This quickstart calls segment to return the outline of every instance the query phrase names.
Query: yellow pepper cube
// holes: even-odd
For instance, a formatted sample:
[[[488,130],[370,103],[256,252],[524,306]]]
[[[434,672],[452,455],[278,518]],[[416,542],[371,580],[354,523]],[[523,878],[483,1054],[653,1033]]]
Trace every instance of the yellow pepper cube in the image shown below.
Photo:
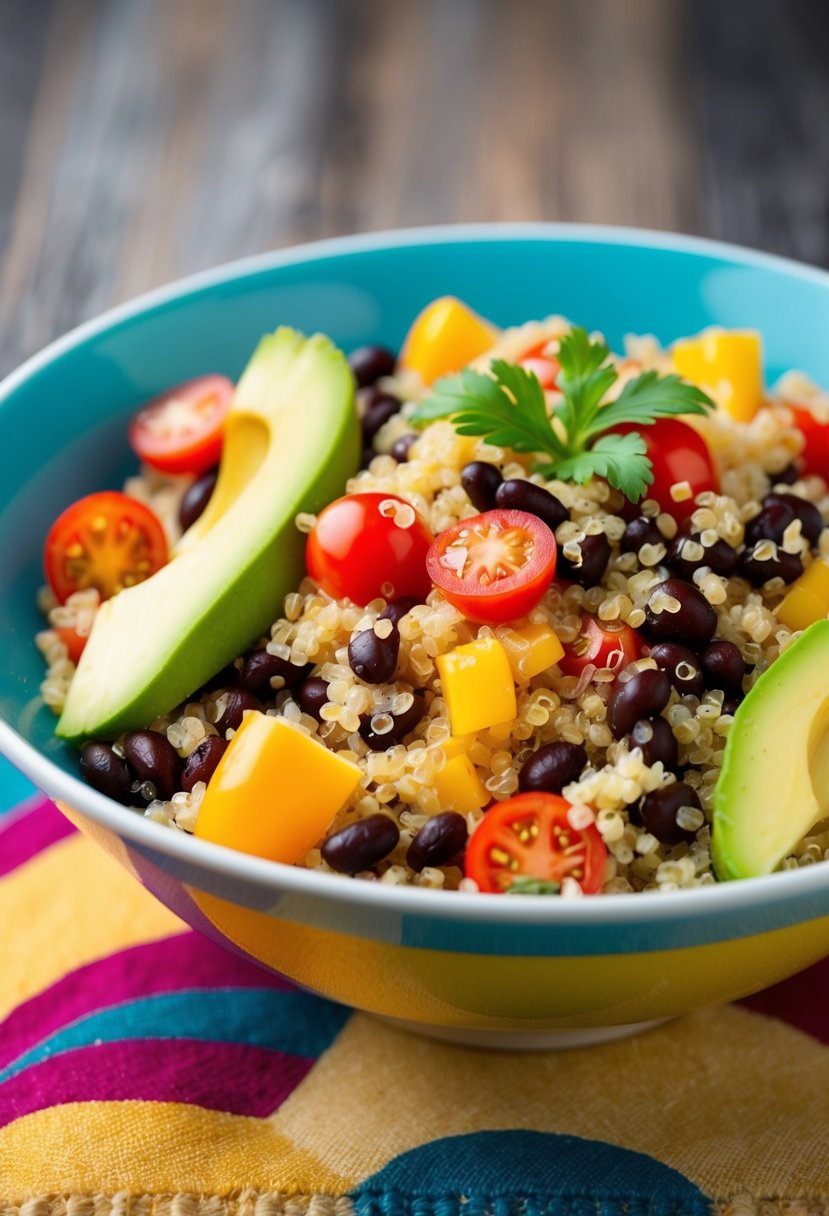
[[[246,714],[209,782],[200,808],[194,835],[243,852],[290,864],[298,864],[321,837],[361,780],[361,770],[281,718],[256,712]]]
[[[425,385],[429,385],[442,376],[459,370],[489,349],[498,337],[498,330],[454,297],[446,296],[435,300],[424,309],[414,321],[404,342],[399,361],[401,368],[417,372]]]
[[[434,779],[434,788],[440,802],[441,810],[451,810],[463,814],[481,808],[489,802],[490,797],[481,780],[474,765],[464,750],[453,748],[454,740],[449,740],[444,747],[447,757],[446,763]]]
[[[547,623],[534,623],[517,630],[507,629],[498,632],[498,636],[504,646],[516,682],[525,683],[558,662],[564,654],[564,648],[554,630]]]
[[[823,619],[829,614],[829,562],[821,558],[816,558],[802,575],[792,585],[777,610],[778,619],[792,631],[803,630],[816,621]]]
[[[673,363],[679,374],[705,391],[737,420],[745,422],[751,420],[764,401],[762,341],[758,331],[723,330],[711,329],[694,338],[677,341],[672,348]]]
[[[504,646],[493,636],[460,646],[436,659],[453,735],[465,735],[502,723],[511,722],[517,715],[516,693],[511,668]]]

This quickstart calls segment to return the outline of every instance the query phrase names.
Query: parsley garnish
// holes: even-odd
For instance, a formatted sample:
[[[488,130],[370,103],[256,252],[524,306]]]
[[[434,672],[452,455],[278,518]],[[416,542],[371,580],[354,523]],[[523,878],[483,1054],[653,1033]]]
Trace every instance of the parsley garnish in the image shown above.
[[[558,882],[539,879],[529,876],[520,876],[512,880],[509,887],[505,889],[504,894],[550,895],[559,895],[561,887]]]
[[[451,418],[458,434],[484,437],[488,442],[524,453],[545,454],[533,468],[548,477],[583,483],[598,475],[634,502],[638,501],[654,478],[644,439],[637,431],[622,435],[606,432],[621,423],[647,426],[659,418],[685,414],[703,415],[714,404],[702,390],[676,376],[647,371],[625,385],[614,402],[603,399],[619,377],[604,341],[592,341],[584,328],[574,327],[561,341],[557,356],[561,369],[557,383],[563,397],[550,416],[543,389],[534,373],[500,358],[491,362],[489,375],[468,368],[436,381],[430,398],[419,404],[410,420],[420,426],[440,418]]]

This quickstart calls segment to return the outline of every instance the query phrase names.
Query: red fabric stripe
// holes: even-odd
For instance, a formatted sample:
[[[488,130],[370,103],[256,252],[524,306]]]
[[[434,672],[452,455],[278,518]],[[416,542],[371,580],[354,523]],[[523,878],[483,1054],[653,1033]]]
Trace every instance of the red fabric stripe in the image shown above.
[[[747,998],[740,1002],[744,1006],[758,1013],[781,1020],[809,1035],[823,1044],[829,1045],[829,957],[821,962],[787,980]]]

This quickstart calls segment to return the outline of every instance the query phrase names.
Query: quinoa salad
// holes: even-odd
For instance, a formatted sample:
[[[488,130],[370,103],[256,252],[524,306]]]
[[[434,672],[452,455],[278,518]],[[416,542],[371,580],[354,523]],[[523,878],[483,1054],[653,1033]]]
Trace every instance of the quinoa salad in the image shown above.
[[[119,611],[217,537],[234,504],[243,440],[233,412],[253,411],[253,361],[237,386],[218,374],[189,381],[141,408],[130,423],[130,441],[141,464],[120,491],[98,491],[67,508],[47,537],[38,646],[48,667],[40,690],[92,786],[161,825],[275,860],[386,884],[498,894],[571,897],[684,889],[829,860],[829,821],[817,802],[801,823],[777,830],[787,807],[766,807],[745,792],[763,773],[736,748],[766,750],[753,725],[768,714],[783,737],[790,703],[802,705],[795,660],[814,669],[829,607],[829,396],[797,371],[766,387],[758,333],[712,330],[663,348],[651,337],[630,337],[620,352],[559,316],[500,331],[458,301],[445,297],[416,318],[400,352],[363,346],[345,358],[325,340],[277,330],[277,354],[325,379],[342,433],[332,460],[341,462],[323,499],[312,468],[303,510],[290,500],[267,542],[287,564],[269,622],[230,652],[205,588],[205,637],[218,638],[213,671],[190,669],[189,650],[171,632],[164,669],[152,686],[142,672],[116,705],[86,710]],[[247,605],[264,576],[249,559],[237,600]],[[760,820],[743,824],[755,800]]]

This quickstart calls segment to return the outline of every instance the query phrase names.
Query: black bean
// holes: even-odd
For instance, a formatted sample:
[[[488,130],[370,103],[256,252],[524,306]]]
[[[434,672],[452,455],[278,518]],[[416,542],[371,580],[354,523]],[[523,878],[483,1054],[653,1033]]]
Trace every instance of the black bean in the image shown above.
[[[665,770],[674,770],[678,760],[678,743],[669,724],[663,717],[657,717],[651,720],[639,720],[626,738],[629,751],[640,747],[645,764],[651,766],[659,761]]]
[[[261,710],[261,705],[257,697],[247,689],[239,688],[232,688],[220,694],[226,698],[224,708],[215,724],[219,736],[223,738],[228,729],[237,730],[241,724],[245,711]]]
[[[819,510],[814,504],[794,494],[782,492],[770,492],[763,500],[764,506],[781,503],[792,511],[795,517],[800,520],[802,533],[811,545],[816,545],[824,528],[823,520]]]
[[[461,472],[461,484],[472,504],[479,511],[484,512],[494,509],[496,492],[502,483],[501,473],[495,465],[482,461],[474,461],[464,466]]]
[[[328,683],[320,677],[308,677],[299,688],[296,695],[301,711],[321,722],[320,712],[322,708],[328,701]]]
[[[520,792],[543,791],[559,794],[565,786],[577,780],[587,763],[587,753],[583,746],[565,741],[556,741],[538,748],[524,763],[519,773],[519,788]]]
[[[745,526],[744,539],[747,547],[753,547],[757,542],[766,539],[779,543],[788,527],[795,519],[795,514],[789,505],[778,496],[770,496],[764,499],[760,512],[749,520]],[[768,503],[769,497],[778,499]]]
[[[673,642],[661,642],[650,648],[650,657],[654,659],[660,669],[666,673],[671,683],[680,695],[689,694],[701,698],[705,690],[705,684],[700,663],[693,651],[679,643]]]
[[[379,638],[373,628],[366,629],[352,636],[348,648],[349,663],[355,675],[367,683],[380,685],[392,679],[397,663],[400,643],[400,637],[397,626],[393,624],[391,632],[387,637]]]
[[[645,608],[646,618],[641,629],[653,641],[679,640],[693,647],[706,644],[714,634],[717,623],[716,612],[696,586],[683,580],[671,578],[659,583],[651,592]],[[670,611],[664,602],[666,598],[672,602]]]
[[[379,619],[387,619],[392,621],[395,626],[399,625],[400,620],[415,607],[424,602],[415,596],[401,596],[390,602],[386,606],[379,615]]]
[[[179,509],[179,521],[182,531],[186,531],[203,513],[214,491],[218,475],[218,465],[201,474],[188,488],[183,495]]]
[[[638,720],[657,716],[670,700],[671,684],[664,671],[648,668],[637,672],[623,683],[618,680],[614,682],[607,705],[607,722],[615,737],[619,739],[632,730]]]
[[[119,802],[129,804],[131,797],[132,776],[125,760],[117,755],[109,744],[97,741],[91,741],[84,746],[80,756],[80,770],[87,783],[100,792]]]
[[[677,814],[681,807],[700,808],[700,802],[695,790],[684,782],[679,782],[661,787],[645,795],[638,805],[636,813],[643,826],[662,843],[672,845],[684,841],[692,841],[695,837],[697,831],[681,827],[677,822]]]
[[[660,531],[654,519],[646,516],[641,516],[630,521],[627,525],[622,539],[621,546],[622,551],[638,553],[642,546],[647,545],[667,544],[665,538]]]
[[[720,640],[710,643],[700,654],[699,659],[707,686],[712,689],[720,689],[726,692],[742,694],[742,681],[746,671],[746,664],[738,647],[732,642]]]
[[[285,659],[271,654],[264,648],[252,652],[246,658],[239,673],[238,681],[240,686],[251,692],[258,692],[264,689],[268,695],[273,690],[270,680],[278,676],[284,683],[279,687],[294,688],[304,680],[312,668],[313,664],[296,665]]]
[[[150,730],[137,730],[126,735],[123,742],[125,757],[129,766],[142,782],[152,782],[158,798],[168,800],[180,789],[181,763],[178,755],[164,734]]]
[[[718,538],[712,545],[704,546],[701,541],[699,532],[684,536],[676,536],[667,555],[666,562],[679,577],[690,581],[695,571],[705,566],[709,568],[716,574],[728,577],[736,570],[738,559],[737,551],[722,538]]]
[[[733,715],[736,711],[739,705],[744,698],[742,695],[728,695],[724,698],[720,712],[724,715]]]
[[[515,509],[527,512],[541,519],[553,532],[562,523],[569,519],[569,512],[557,497],[542,487],[524,479],[509,479],[501,483],[495,494],[495,505],[501,509]]]
[[[781,578],[786,585],[799,578],[803,571],[803,564],[799,555],[788,553],[773,541],[764,539],[759,541],[741,556],[739,564],[739,571],[753,586],[761,586],[771,578]]]
[[[468,836],[467,824],[463,816],[452,811],[439,813],[431,817],[418,832],[410,844],[406,854],[407,864],[418,873],[428,866],[440,866],[452,860],[465,846]]]
[[[228,745],[225,739],[214,736],[209,736],[202,741],[190,754],[186,759],[181,778],[181,788],[189,793],[196,783],[201,781],[208,783],[213,774]]]
[[[321,850],[322,857],[331,868],[341,873],[356,873],[370,868],[389,854],[397,845],[400,833],[397,824],[386,815],[377,813],[351,824],[330,836],[323,844]]]
[[[796,464],[792,462],[779,472],[775,474],[770,474],[772,484],[785,484],[792,485],[798,480],[800,475]]]
[[[364,447],[361,453],[360,462],[360,469],[368,469],[372,461],[378,454],[372,447]]]
[[[395,441],[391,449],[391,456],[399,463],[404,463],[408,461],[411,448],[418,438],[417,434],[411,433],[402,436]]]
[[[377,733],[372,726],[373,715],[365,715],[360,726],[360,735],[372,751],[383,751],[401,740],[415,729],[425,713],[426,703],[423,693],[416,691],[413,695],[413,703],[408,709],[396,715],[388,711],[388,715],[392,720],[392,727],[384,733]]]
[[[393,374],[396,364],[396,357],[392,351],[385,347],[377,345],[366,345],[357,348],[348,355],[348,361],[358,386],[362,387],[373,385],[379,378]]]
[[[358,407],[361,413],[363,439],[365,444],[369,445],[377,433],[386,422],[400,410],[401,403],[398,398],[390,394],[383,394],[373,387],[359,390],[358,397]]]
[[[557,570],[557,578],[574,582],[585,587],[597,585],[604,574],[611,555],[611,546],[604,532],[593,535],[587,535],[579,542],[581,553],[581,560],[578,564],[565,556],[562,546],[558,549]]]

